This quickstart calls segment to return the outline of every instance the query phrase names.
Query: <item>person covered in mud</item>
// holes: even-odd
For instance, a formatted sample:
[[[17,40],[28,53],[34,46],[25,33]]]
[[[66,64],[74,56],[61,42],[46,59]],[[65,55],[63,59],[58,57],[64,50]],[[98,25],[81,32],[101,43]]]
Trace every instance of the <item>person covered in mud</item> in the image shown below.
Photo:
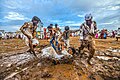
[[[55,24],[55,28],[52,28],[52,33],[50,41],[51,46],[53,47],[55,51],[59,53],[60,49],[58,45],[58,37],[59,37],[61,32],[60,31],[59,26],[58,28],[58,24]],[[55,44],[54,45],[54,43],[55,43]],[[56,49],[56,47],[57,47],[57,48]]]
[[[36,55],[34,49],[39,43],[39,42],[36,37],[36,30],[40,22],[40,24],[42,24],[41,20],[36,16],[33,17],[31,22],[25,22],[24,24],[20,29],[23,34],[27,37],[26,40],[27,47],[28,45],[30,48],[28,51],[33,54],[34,54],[35,58],[36,57],[38,56]]]
[[[61,33],[61,31],[59,27],[58,28],[58,24],[55,24],[55,30],[54,28],[55,32],[55,45],[58,46],[58,38],[60,37]]]
[[[85,22],[81,24],[83,25],[80,26],[81,35],[80,38],[81,44],[79,48],[79,53],[80,51],[81,55],[82,58],[83,50],[86,46],[87,47],[90,53],[87,61],[89,65],[90,63],[91,65],[90,61],[93,56],[95,52],[95,47],[93,39],[93,36],[94,38],[97,31],[97,25],[95,21],[92,21],[92,17],[93,18],[91,14],[86,14],[85,17]]]
[[[51,24],[47,27],[48,29],[49,34],[50,32],[50,36],[52,36],[53,30],[52,32],[53,26],[53,24]]]
[[[48,30],[47,34],[47,38],[50,39],[52,35],[53,31],[52,32],[53,24],[51,24],[47,27]]]
[[[69,26],[65,26],[65,30],[61,35],[58,40],[59,42],[59,47],[62,43],[63,45],[63,41],[64,43],[63,49],[66,48],[68,50],[70,46],[69,41],[70,34],[76,32],[80,30],[71,30],[70,31]]]

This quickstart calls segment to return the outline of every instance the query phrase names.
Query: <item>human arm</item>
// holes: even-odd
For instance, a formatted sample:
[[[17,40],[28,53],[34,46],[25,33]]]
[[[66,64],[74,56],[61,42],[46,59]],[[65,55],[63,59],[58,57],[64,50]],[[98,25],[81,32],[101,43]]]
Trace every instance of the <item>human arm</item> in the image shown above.
[[[23,30],[28,27],[28,23],[26,21],[24,24],[20,29],[21,32],[25,35],[26,35],[25,31]]]
[[[72,33],[80,31],[80,29],[76,30],[70,30],[70,33]]]
[[[81,33],[82,25],[80,25],[80,28],[75,30],[70,30],[70,33],[72,33],[80,31]]]
[[[28,23],[26,21],[24,24],[20,29],[20,30],[23,34],[29,38],[31,37],[29,35],[28,37],[28,33],[27,35],[24,29],[28,27]]]

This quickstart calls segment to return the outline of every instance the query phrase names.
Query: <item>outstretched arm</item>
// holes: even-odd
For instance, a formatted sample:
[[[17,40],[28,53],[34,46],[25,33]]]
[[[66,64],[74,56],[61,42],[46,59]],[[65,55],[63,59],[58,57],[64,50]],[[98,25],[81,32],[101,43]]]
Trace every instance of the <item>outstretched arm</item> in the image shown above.
[[[70,33],[72,33],[80,31],[80,29],[76,30],[70,30]]]

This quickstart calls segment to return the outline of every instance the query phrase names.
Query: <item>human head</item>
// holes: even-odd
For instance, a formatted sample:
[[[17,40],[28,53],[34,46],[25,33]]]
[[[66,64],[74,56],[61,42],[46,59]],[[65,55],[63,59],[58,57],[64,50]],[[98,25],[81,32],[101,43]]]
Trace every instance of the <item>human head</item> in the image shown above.
[[[33,25],[35,26],[40,22],[42,21],[36,16],[35,15],[32,19]]]
[[[50,27],[53,27],[53,24],[50,24]]]
[[[65,31],[68,31],[69,30],[69,26],[65,26]]]
[[[58,24],[55,24],[55,28],[57,28]]]
[[[91,14],[86,14],[85,16],[85,20],[87,25],[91,25],[92,19],[93,18]]]

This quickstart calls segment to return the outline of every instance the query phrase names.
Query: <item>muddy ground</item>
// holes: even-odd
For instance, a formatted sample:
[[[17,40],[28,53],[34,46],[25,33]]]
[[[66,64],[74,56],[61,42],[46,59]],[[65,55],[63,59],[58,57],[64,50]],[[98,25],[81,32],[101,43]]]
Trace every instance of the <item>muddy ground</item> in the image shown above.
[[[36,52],[39,59],[35,59],[35,57],[27,51],[28,49],[24,43],[24,41],[19,39],[3,40],[0,41],[0,80],[120,80],[120,41],[114,41],[117,40],[113,38],[110,38],[106,39],[95,39],[96,43],[96,51],[94,56],[91,61],[92,65],[91,66],[87,64],[86,60],[88,57],[89,53],[85,48],[84,54],[82,58],[81,59],[80,54],[76,54],[72,57],[74,58],[65,58],[65,57],[61,60],[54,60],[50,58],[43,58],[42,59],[40,50],[44,47],[47,46],[49,46],[49,44],[47,40],[40,40],[40,45],[37,47]],[[79,41],[79,37],[71,37],[70,43],[72,47],[73,47],[76,49],[78,48],[80,44]]]

